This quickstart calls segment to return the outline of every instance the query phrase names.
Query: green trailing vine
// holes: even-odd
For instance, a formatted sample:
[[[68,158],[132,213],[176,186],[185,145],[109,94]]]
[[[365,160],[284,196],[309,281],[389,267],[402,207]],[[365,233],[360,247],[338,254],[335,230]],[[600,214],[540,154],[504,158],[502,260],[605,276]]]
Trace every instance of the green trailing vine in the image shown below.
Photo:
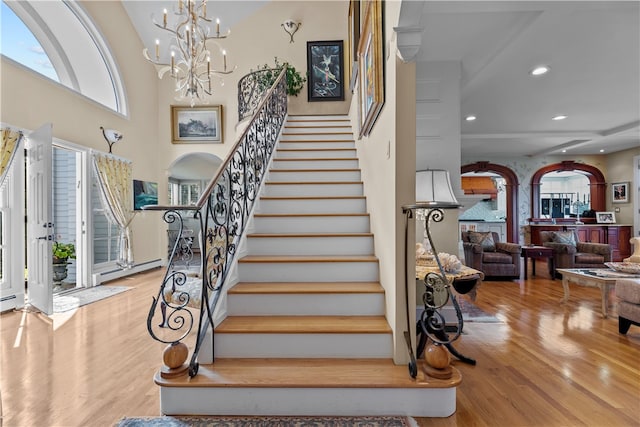
[[[280,63],[277,57],[274,57],[275,66],[271,66],[267,64],[258,67],[257,71],[265,71],[259,74],[257,78],[259,87],[263,91],[271,87],[280,73],[283,67],[287,67],[286,75],[287,89],[287,95],[296,96],[300,93],[307,79],[291,65],[288,62]]]

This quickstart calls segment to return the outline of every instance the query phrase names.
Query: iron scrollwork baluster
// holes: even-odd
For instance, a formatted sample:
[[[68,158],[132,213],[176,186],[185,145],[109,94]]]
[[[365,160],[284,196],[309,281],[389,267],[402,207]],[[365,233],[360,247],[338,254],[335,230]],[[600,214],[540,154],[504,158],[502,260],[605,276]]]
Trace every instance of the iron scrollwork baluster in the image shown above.
[[[150,335],[160,342],[171,344],[183,341],[194,328],[194,316],[189,309],[190,295],[181,288],[188,280],[186,273],[172,269],[179,255],[179,245],[184,233],[182,217],[178,210],[191,211],[200,224],[201,262],[201,296],[196,341],[189,363],[189,376],[196,376],[199,367],[197,358],[208,329],[215,333],[214,322],[214,313],[243,232],[265,176],[267,165],[274,151],[276,143],[287,113],[285,67],[264,100],[260,102],[253,118],[196,205],[188,207],[145,206],[145,210],[165,210],[164,219],[167,223],[179,222],[178,236],[173,246],[165,275],[158,294],[150,308],[147,324]],[[164,318],[160,326],[164,333],[156,333],[152,321],[158,309]],[[167,338],[167,332],[177,332],[175,337]]]

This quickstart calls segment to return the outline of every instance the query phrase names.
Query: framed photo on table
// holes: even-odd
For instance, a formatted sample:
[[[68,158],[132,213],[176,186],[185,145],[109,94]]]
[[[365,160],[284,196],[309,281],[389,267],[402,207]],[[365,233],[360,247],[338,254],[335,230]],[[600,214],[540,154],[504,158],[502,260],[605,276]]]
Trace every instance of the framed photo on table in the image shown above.
[[[176,144],[191,143],[223,143],[223,134],[222,105],[214,106],[192,107],[184,106],[171,106],[172,128],[172,143]]]
[[[629,182],[619,182],[612,184],[612,203],[629,203]]]
[[[596,212],[596,217],[597,223],[610,224],[615,224],[616,220],[614,212]]]
[[[308,93],[308,101],[340,101],[344,100],[344,86],[343,82],[344,74],[344,64],[343,41],[339,40],[336,41],[317,41],[307,42]]]

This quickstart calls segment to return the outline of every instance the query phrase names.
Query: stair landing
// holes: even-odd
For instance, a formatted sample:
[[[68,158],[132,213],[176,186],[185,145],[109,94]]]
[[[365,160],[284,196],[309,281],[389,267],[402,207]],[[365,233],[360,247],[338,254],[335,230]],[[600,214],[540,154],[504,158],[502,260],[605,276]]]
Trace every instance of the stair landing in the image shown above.
[[[198,374],[194,378],[185,377],[165,379],[156,374],[155,381],[160,387],[161,408],[165,415],[189,414],[212,415],[404,415],[428,417],[447,417],[455,412],[456,388],[461,383],[461,376],[458,370],[452,367],[453,377],[445,380],[426,377],[420,361],[417,379],[409,377],[407,366],[394,365],[392,359],[296,359],[268,358],[234,359],[220,358],[213,364],[201,365]],[[324,402],[320,407],[316,402]]]

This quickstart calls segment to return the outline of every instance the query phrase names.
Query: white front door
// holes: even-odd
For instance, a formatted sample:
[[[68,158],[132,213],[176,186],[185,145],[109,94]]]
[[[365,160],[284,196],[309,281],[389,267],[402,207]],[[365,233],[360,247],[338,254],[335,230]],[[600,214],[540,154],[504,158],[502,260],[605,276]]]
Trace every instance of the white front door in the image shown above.
[[[26,144],[27,152],[27,248],[28,300],[31,305],[48,315],[53,313],[52,249],[53,232],[52,215],[52,124],[47,124],[28,135]]]
[[[24,163],[24,147],[23,142],[19,142],[12,163],[0,190],[0,312],[13,309],[18,309],[24,307],[24,245],[25,225],[24,221],[25,209],[24,196],[25,192]]]

